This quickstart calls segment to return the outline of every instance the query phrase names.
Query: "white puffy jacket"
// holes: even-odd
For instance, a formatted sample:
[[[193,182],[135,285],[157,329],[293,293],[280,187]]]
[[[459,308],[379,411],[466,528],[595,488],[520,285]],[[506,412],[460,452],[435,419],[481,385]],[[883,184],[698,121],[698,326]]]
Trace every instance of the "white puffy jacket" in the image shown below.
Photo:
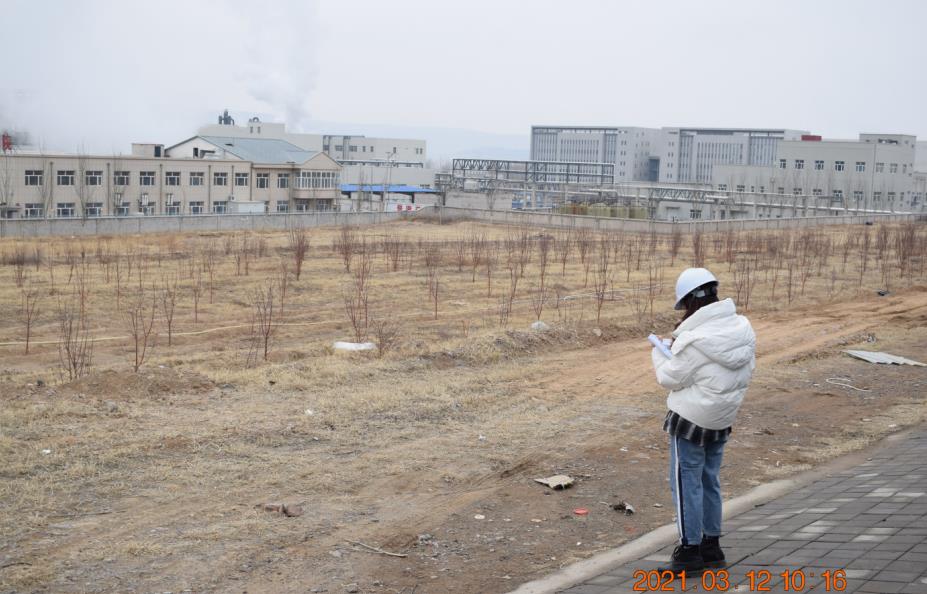
[[[708,429],[725,429],[733,424],[755,367],[755,334],[747,318],[737,314],[734,302],[730,298],[703,307],[679,325],[673,333],[675,339],[671,347],[673,358],[667,358],[654,348],[652,358],[658,383],[671,391],[667,400],[668,408],[696,425]]]

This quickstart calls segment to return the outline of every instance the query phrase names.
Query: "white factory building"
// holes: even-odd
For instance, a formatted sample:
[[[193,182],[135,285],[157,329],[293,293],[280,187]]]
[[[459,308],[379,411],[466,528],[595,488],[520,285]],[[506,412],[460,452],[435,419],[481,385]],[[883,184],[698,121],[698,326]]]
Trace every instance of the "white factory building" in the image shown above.
[[[710,184],[712,177],[712,170],[715,165],[771,165],[779,141],[798,139],[806,132],[800,130],[675,127],[653,128],[627,127],[532,126],[531,159],[541,161],[559,161],[615,164],[615,182],[645,182]]]
[[[924,209],[926,173],[916,174],[917,144],[915,136],[899,134],[860,134],[858,140],[824,140],[816,136],[805,136],[804,140],[784,140],[779,142],[774,160],[768,165],[718,165],[714,167],[711,180],[712,185],[716,190],[740,193],[772,194],[801,197],[805,196],[828,202],[832,207],[851,210],[918,211]],[[764,216],[762,209],[756,216]]]
[[[226,137],[282,140],[309,152],[323,152],[337,161],[343,166],[341,178],[344,184],[388,184],[421,187],[427,189],[434,187],[434,170],[427,166],[426,140],[370,137],[362,135],[332,135],[288,132],[284,123],[263,122],[257,117],[250,118],[245,125],[236,125],[235,120],[226,111],[217,118],[217,123],[201,127],[197,134],[206,137]]]

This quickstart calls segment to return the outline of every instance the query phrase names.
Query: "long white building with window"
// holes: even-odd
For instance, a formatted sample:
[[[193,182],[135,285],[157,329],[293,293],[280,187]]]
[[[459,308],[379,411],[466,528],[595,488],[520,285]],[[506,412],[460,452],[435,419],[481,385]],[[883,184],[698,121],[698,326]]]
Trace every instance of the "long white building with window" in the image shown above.
[[[860,134],[858,140],[823,140],[816,136],[806,136],[804,140],[779,141],[773,162],[764,166],[719,165],[714,168],[711,180],[714,188],[723,191],[810,197],[827,200],[834,207],[856,210],[921,211],[924,206],[923,176],[915,175],[916,151],[916,136],[897,134]]]
[[[648,181],[666,183],[711,184],[713,166],[718,165],[772,165],[779,141],[800,139],[805,132],[801,130],[676,127],[653,128],[628,127],[533,126],[531,138],[531,160],[594,163],[614,163],[616,182]]]
[[[224,138],[220,139],[196,136],[166,149],[161,145],[135,144],[131,155],[87,155],[7,153],[0,155],[0,214],[7,218],[77,217],[198,214],[236,212],[284,212],[330,210],[336,208],[340,197],[340,165],[325,153],[306,151],[282,140]]]

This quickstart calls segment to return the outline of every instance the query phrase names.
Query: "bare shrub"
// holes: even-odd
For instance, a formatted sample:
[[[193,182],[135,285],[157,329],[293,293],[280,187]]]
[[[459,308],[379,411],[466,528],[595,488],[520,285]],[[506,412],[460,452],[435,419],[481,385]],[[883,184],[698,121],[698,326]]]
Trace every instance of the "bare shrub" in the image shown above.
[[[363,342],[368,335],[369,313],[369,285],[371,269],[371,257],[369,252],[362,252],[353,266],[351,282],[343,286],[342,293],[346,315],[353,331],[355,342]]]
[[[703,267],[705,262],[705,242],[703,233],[700,229],[696,229],[692,235],[693,262],[693,266],[698,267]]]
[[[172,342],[173,326],[176,303],[179,291],[177,276],[167,279],[162,280],[161,296],[161,310],[163,315],[168,337],[168,347],[172,346]]]
[[[433,305],[433,311],[434,319],[438,319],[438,310],[440,287],[440,277],[439,273],[440,269],[441,255],[439,251],[435,250],[429,250],[425,255],[426,287],[428,291],[429,299]]]
[[[674,225],[670,238],[669,244],[671,259],[670,266],[674,266],[676,257],[677,257],[682,244],[683,238],[682,233],[679,227]]]
[[[400,326],[395,322],[391,320],[383,318],[373,319],[371,323],[374,339],[377,349],[377,357],[381,358],[388,352],[393,350],[398,343],[400,338]]]
[[[593,283],[596,311],[596,323],[600,323],[602,310],[610,282],[610,273],[609,269],[610,257],[609,250],[606,245],[600,247],[598,254]]]
[[[297,280],[300,279],[303,264],[307,255],[310,241],[307,231],[303,228],[294,228],[289,229],[288,236],[289,247],[292,251],[294,260],[294,273]],[[348,263],[345,268],[349,270],[350,264]]]
[[[132,341],[133,369],[137,373],[149,353],[149,348],[153,346],[153,340],[156,335],[153,330],[156,307],[154,292],[149,306],[145,291],[140,287],[128,304],[123,314],[124,322]]]
[[[342,261],[346,272],[351,272],[352,259],[354,254],[357,249],[357,238],[355,232],[350,226],[345,225],[341,227],[339,238],[335,239],[334,246],[335,251],[341,255]]]
[[[69,380],[74,380],[88,374],[92,368],[93,354],[93,343],[87,322],[80,314],[81,309],[76,296],[73,292],[67,301],[59,301],[57,308],[58,324],[58,351],[60,364],[67,374]]]
[[[33,287],[22,288],[21,303],[21,316],[24,324],[25,354],[29,354],[31,336],[34,324],[37,319],[40,312],[39,301],[39,291]]]
[[[251,298],[250,346],[248,356],[248,365],[252,365],[256,362],[258,354],[262,354],[262,359],[266,361],[268,357],[271,340],[273,335],[275,310],[274,281],[272,280],[266,283],[264,287],[253,292]]]

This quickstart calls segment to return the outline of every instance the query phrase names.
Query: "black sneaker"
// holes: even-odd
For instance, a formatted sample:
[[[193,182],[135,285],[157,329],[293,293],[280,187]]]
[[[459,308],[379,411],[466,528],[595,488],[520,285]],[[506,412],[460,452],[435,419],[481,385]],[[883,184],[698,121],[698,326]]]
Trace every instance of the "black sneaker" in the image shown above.
[[[658,572],[669,571],[678,574],[685,572],[688,574],[699,574],[706,568],[698,545],[680,545],[675,548],[671,558],[670,563],[666,566],[658,568]]]
[[[704,564],[705,568],[722,568],[726,566],[725,557],[720,545],[718,536],[710,537],[705,536],[702,540],[700,547],[700,551]]]

